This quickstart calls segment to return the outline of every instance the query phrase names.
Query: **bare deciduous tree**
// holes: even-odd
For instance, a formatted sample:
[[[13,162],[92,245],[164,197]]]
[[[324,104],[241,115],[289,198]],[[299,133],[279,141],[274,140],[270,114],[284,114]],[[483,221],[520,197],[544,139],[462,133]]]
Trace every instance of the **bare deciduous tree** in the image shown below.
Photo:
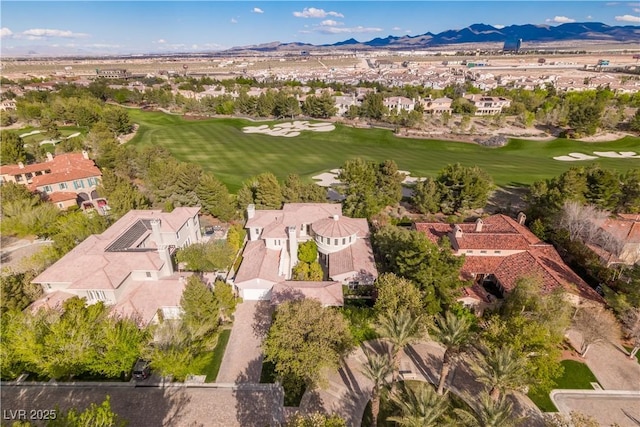
[[[625,311],[621,319],[622,321],[623,331],[626,337],[633,343],[633,347],[630,353],[630,359],[634,358],[636,354],[640,349],[640,308],[636,307],[631,307]]]
[[[619,335],[619,326],[613,314],[605,309],[597,309],[585,308],[578,311],[573,320],[573,328],[580,332],[582,339],[580,351],[582,357],[586,357],[586,354],[593,344],[606,341],[615,342]]]
[[[591,205],[584,205],[575,201],[566,201],[563,205],[561,212],[559,223],[560,227],[567,229],[571,240],[579,239],[587,243],[596,243],[603,222],[609,217],[610,213],[599,209]]]

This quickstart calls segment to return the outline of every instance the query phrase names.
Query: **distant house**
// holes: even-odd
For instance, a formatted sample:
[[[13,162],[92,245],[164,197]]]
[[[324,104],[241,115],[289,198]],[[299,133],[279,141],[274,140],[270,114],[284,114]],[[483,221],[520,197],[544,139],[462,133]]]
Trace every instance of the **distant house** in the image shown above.
[[[401,111],[405,111],[409,112],[414,110],[416,104],[414,100],[404,97],[391,97],[383,99],[383,104],[390,112],[393,111],[399,114]]]
[[[11,99],[7,99],[0,101],[0,111],[3,111],[16,110],[16,104],[15,100]]]
[[[588,246],[600,257],[604,264],[608,267],[615,264],[621,264],[632,265],[640,263],[640,215],[636,214],[620,214],[611,218],[607,218],[599,227],[603,235],[601,240],[608,244],[598,245],[589,244]]]
[[[358,107],[363,103],[354,96],[336,96],[335,98],[336,116],[344,116],[349,110],[351,106],[356,106]]]
[[[55,307],[74,295],[85,299],[90,303],[101,301],[112,307],[113,313],[137,319],[140,325],[146,325],[162,318],[177,318],[180,314],[180,300],[188,274],[175,272],[172,256],[176,249],[202,240],[198,215],[200,208],[180,207],[167,214],[158,210],[131,210],[102,234],[90,236],[33,280],[43,288],[44,296],[32,304],[32,308]]]
[[[258,210],[252,205],[248,206],[246,227],[249,239],[243,253],[243,260],[234,279],[234,285],[241,297],[247,300],[280,300],[288,295],[292,297],[303,295],[315,297],[327,305],[336,305],[340,301],[336,289],[343,284],[372,284],[377,276],[377,272],[369,239],[369,228],[366,220],[343,217],[340,204],[316,203],[286,203],[281,210]],[[319,260],[325,271],[328,282],[299,282],[291,281],[292,268],[298,263],[298,244],[313,239],[318,246]]]
[[[479,219],[474,223],[449,224],[441,223],[414,223],[415,229],[426,234],[430,240],[437,242],[444,237],[449,237],[454,255],[465,255],[465,261],[462,268],[462,278],[471,280],[473,285],[463,290],[460,300],[467,304],[481,309],[513,290],[519,277],[534,276],[541,280],[541,293],[548,293],[559,288],[565,290],[569,299],[576,305],[580,302],[603,303],[602,297],[567,266],[553,246],[543,242],[524,226],[525,216],[521,212],[517,221],[505,215],[493,215],[483,219]]]
[[[510,107],[510,101],[509,99],[502,97],[495,97],[476,94],[472,94],[463,96],[476,107],[475,115],[481,116],[482,115],[491,115],[500,114],[504,108]]]
[[[97,77],[101,78],[112,79],[127,79],[131,77],[131,73],[125,69],[96,69],[96,73]]]
[[[97,189],[102,177],[101,171],[89,157],[87,151],[80,153],[67,153],[54,156],[47,152],[47,161],[41,163],[9,165],[0,166],[0,182],[12,182],[25,185],[32,191],[37,191],[46,199],[61,209],[66,209],[70,207],[79,205],[84,209],[96,208],[101,214],[106,205],[106,200],[98,196]]]
[[[424,111],[429,114],[436,115],[440,115],[444,113],[451,113],[452,111],[451,107],[452,103],[452,98],[444,97],[433,99],[429,97],[424,99]]]

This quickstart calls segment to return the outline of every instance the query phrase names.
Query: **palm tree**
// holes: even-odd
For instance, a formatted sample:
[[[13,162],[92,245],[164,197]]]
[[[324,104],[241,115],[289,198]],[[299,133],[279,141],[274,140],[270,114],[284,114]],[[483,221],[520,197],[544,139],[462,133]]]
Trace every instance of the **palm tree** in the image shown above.
[[[368,361],[363,366],[362,373],[367,377],[373,381],[371,404],[372,414],[372,421],[371,426],[376,427],[380,408],[380,396],[382,388],[387,384],[387,377],[393,373],[393,365],[389,354],[378,354],[374,352],[364,351]]]
[[[400,409],[401,415],[397,416],[388,417],[387,420],[392,421],[403,427],[430,427],[442,425],[441,418],[447,411],[449,406],[448,400],[446,397],[438,395],[431,384],[422,382],[415,383],[415,385],[410,387],[403,382],[401,387],[392,394],[390,400],[396,407]]]
[[[439,315],[433,328],[433,337],[443,345],[445,350],[437,393],[441,395],[443,394],[445,382],[452,364],[455,359],[464,349],[470,340],[471,336],[471,323],[466,317],[458,317],[451,312],[447,312],[444,317]]]
[[[526,364],[526,359],[516,353],[512,347],[508,346],[492,349],[482,346],[480,355],[471,362],[471,369],[477,376],[476,380],[489,388],[489,394],[495,402],[500,398],[501,394],[508,390],[515,390],[525,384],[526,372],[525,368]]]
[[[514,418],[512,414],[512,409],[513,405],[502,396],[495,402],[488,393],[483,392],[476,398],[472,398],[477,401],[473,412],[463,409],[456,408],[454,410],[464,425],[479,427],[510,427],[518,424],[519,420]],[[467,400],[473,399],[469,397]]]
[[[392,350],[394,373],[394,381],[399,371],[400,359],[400,351],[406,346],[421,337],[422,331],[419,321],[421,317],[413,317],[411,313],[407,310],[403,310],[398,312],[386,312],[379,316],[377,327],[379,334],[391,344]]]

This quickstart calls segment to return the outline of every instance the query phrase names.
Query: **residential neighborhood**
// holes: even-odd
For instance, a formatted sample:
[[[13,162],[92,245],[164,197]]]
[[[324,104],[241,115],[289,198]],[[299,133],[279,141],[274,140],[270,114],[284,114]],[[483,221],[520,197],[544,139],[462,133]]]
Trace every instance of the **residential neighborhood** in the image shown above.
[[[315,3],[167,2],[80,5],[3,3],[0,72],[0,399],[3,426],[393,427],[397,426],[576,427],[637,427],[640,418],[640,53],[636,13],[629,4],[614,3],[462,5],[433,2]],[[102,19],[82,26],[61,15]]]

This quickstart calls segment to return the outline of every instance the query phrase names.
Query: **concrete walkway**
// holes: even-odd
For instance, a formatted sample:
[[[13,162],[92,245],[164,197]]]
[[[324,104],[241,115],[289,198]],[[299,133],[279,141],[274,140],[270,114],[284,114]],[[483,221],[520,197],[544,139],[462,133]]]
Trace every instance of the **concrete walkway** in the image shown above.
[[[263,339],[271,322],[272,308],[268,301],[245,301],[238,305],[234,314],[234,321],[230,336],[216,381],[218,383],[259,383],[260,379],[263,357],[261,347]]]

